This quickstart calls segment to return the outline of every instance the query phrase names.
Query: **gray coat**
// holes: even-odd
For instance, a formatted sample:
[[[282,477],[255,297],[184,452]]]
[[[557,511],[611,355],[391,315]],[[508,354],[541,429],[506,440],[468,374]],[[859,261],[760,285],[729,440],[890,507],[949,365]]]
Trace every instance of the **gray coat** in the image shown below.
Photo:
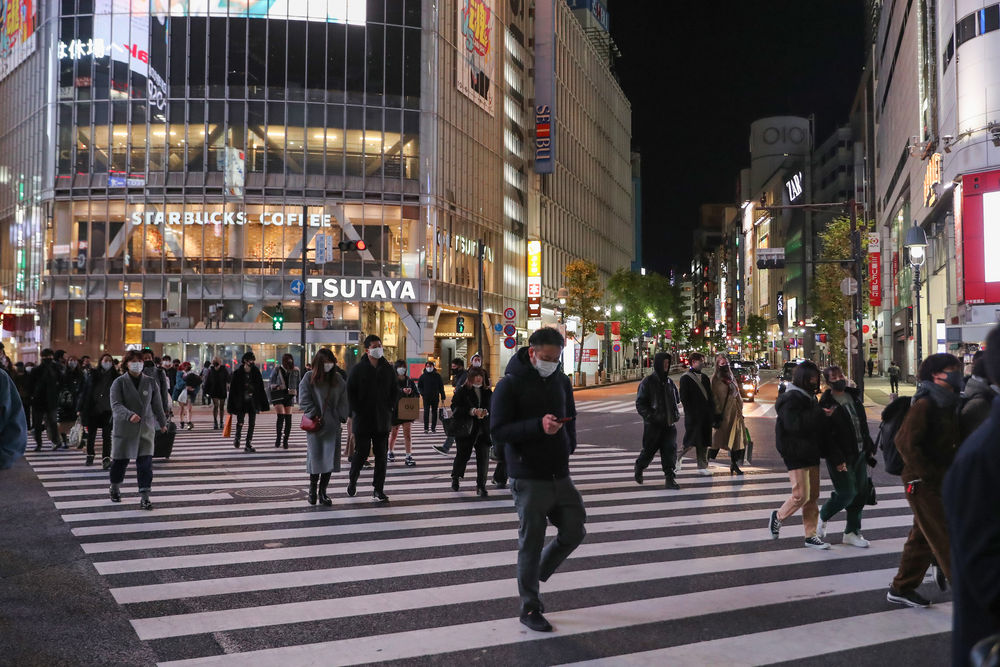
[[[350,415],[350,408],[347,395],[347,382],[334,371],[334,384],[312,385],[312,371],[308,371],[300,381],[298,394],[300,407],[304,413],[314,417],[323,415],[323,428],[316,432],[307,433],[307,473],[312,474],[320,474],[339,471],[342,424]]]
[[[162,429],[168,422],[163,408],[162,393],[156,380],[144,374],[140,375],[140,382],[137,390],[128,372],[112,382],[110,397],[113,423],[111,455],[113,459],[133,459],[139,456],[152,455],[154,446],[154,429]],[[140,422],[133,423],[128,420],[134,415],[138,415],[142,418]]]

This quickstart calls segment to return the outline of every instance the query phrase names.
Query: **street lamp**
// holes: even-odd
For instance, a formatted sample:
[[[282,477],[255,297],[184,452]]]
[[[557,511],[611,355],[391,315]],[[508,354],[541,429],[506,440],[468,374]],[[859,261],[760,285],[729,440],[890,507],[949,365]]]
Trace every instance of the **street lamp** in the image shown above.
[[[615,307],[616,312],[621,313],[623,310],[623,305],[621,304],[616,304]]]
[[[911,266],[914,270],[914,284],[916,300],[915,316],[916,320],[916,337],[917,369],[922,362],[922,349],[920,305],[920,267],[924,264],[926,257],[925,250],[928,244],[925,232],[921,227],[915,225],[908,230],[904,246],[909,252]]]
[[[565,306],[567,302],[568,292],[565,287],[560,287],[557,292],[557,297],[559,301],[560,305],[560,323],[565,323]]]

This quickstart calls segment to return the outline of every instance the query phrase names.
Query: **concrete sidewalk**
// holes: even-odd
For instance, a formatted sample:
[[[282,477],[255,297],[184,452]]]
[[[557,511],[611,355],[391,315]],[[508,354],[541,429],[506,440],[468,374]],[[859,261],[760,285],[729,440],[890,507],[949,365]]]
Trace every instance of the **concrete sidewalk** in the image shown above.
[[[887,376],[874,376],[870,378],[865,376],[864,380],[865,390],[865,403],[866,407],[886,406],[891,402],[890,389],[890,383]],[[916,390],[915,385],[904,382],[900,382],[898,396],[913,396]]]

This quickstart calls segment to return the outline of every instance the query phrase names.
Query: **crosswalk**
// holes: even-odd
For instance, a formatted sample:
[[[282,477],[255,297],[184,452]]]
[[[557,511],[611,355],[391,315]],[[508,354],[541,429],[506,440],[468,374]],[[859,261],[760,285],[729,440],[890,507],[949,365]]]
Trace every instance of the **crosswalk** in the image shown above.
[[[535,634],[518,624],[516,574],[517,522],[508,491],[491,487],[488,499],[473,495],[473,463],[459,492],[450,490],[450,460],[429,449],[444,437],[414,428],[415,468],[391,462],[386,487],[391,503],[377,506],[365,492],[372,473],[363,474],[357,498],[345,495],[346,472],[333,475],[331,508],[307,505],[304,433],[294,433],[289,451],[271,448],[274,418],[261,416],[255,455],[236,450],[215,431],[180,432],[172,459],[155,463],[152,512],[139,510],[131,471],[121,505],[108,501],[106,472],[83,465],[80,451],[28,453],[29,462],[87,555],[126,611],[138,636],[152,647],[162,665],[341,665],[392,662],[427,664],[749,665],[783,662],[921,637],[947,645],[952,613],[947,602],[926,610],[892,609],[883,600],[912,518],[900,488],[878,488],[879,504],[865,513],[864,529],[873,546],[866,551],[838,544],[842,520],[829,525],[834,548],[824,553],[803,548],[798,519],[791,519],[777,542],[765,530],[767,514],[788,496],[787,475],[748,466],[745,479],[730,477],[721,466],[708,478],[688,468],[680,476],[681,491],[665,491],[652,466],[642,487],[632,480],[633,451],[582,444],[572,460],[572,473],[588,509],[588,538],[541,591],[555,634]]]
[[[625,399],[597,400],[577,400],[576,405],[577,411],[581,413],[624,414],[635,414],[635,400],[633,396]],[[766,418],[775,416],[774,403],[759,402],[744,402],[743,413],[745,418]]]

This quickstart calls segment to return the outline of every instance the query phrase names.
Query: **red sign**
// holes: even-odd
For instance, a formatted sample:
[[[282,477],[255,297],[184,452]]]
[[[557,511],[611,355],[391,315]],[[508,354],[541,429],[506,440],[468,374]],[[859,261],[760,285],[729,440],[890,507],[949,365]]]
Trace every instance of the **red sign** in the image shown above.
[[[894,250],[892,257],[892,283],[894,287],[893,294],[894,307],[899,307],[899,296],[900,290],[898,285],[899,267],[899,252]]]
[[[957,303],[961,303],[965,301],[964,286],[965,277],[964,270],[963,219],[963,203],[964,195],[956,194],[954,209],[954,224],[956,280]]]
[[[605,327],[604,323],[597,323],[595,326],[595,335],[602,337],[605,335]]]
[[[672,340],[672,330],[668,329],[667,328],[664,332],[665,338],[669,340]]]
[[[870,305],[874,307],[880,307],[882,302],[881,283],[881,253],[869,253],[869,275],[870,297]]]
[[[866,334],[869,333],[870,328],[868,324],[862,326],[862,332]]]
[[[574,361],[576,362],[581,361],[581,349],[582,351],[582,363],[598,363],[598,351],[596,348],[590,349],[584,349],[580,347],[576,347],[574,351]]]
[[[619,336],[621,335],[621,321],[611,321],[611,331],[612,335]]]
[[[1000,304],[1000,274],[997,269],[995,253],[1000,231],[1000,170],[982,173],[966,175],[963,179],[960,215],[956,215],[956,227],[961,226],[961,281],[965,304]]]

